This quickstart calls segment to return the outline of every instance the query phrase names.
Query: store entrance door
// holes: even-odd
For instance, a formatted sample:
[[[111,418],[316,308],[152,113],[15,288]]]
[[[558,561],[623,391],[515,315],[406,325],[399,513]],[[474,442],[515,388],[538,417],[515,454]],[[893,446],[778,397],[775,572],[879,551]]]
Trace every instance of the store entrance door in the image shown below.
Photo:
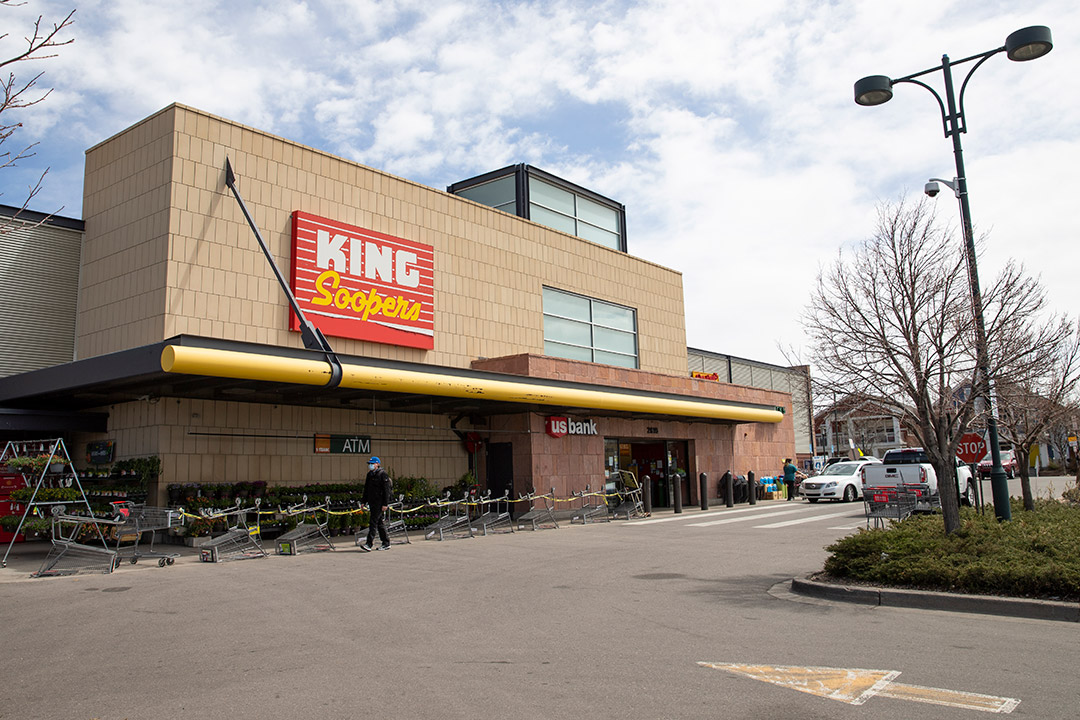
[[[682,483],[682,499],[684,504],[689,502],[689,486],[687,478],[687,441],[657,441],[644,443],[633,442],[629,444],[630,454],[628,467],[640,480],[647,474],[651,480],[651,494],[652,506],[658,508],[672,507],[674,503],[673,497],[675,477]]]
[[[489,443],[485,445],[487,450],[486,459],[486,486],[493,498],[501,497],[505,493],[509,492],[511,499],[514,495],[513,484],[513,444],[508,442],[501,443]],[[512,509],[515,504],[511,504]]]

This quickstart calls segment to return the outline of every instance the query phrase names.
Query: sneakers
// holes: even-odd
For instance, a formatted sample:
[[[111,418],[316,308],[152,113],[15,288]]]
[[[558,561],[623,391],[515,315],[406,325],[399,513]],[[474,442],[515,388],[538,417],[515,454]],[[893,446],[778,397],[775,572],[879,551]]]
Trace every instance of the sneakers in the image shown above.
[[[384,544],[379,546],[376,550],[389,550],[391,546],[390,544]]]
[[[358,546],[362,552],[370,552],[372,549],[372,545],[368,543],[364,542],[358,542]]]

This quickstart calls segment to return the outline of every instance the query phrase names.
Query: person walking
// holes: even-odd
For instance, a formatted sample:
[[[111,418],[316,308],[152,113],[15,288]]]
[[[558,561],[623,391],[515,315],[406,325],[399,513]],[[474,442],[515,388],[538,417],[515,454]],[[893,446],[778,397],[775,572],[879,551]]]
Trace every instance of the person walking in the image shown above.
[[[787,492],[787,500],[790,501],[794,499],[795,491],[796,476],[798,471],[796,466],[792,462],[789,457],[785,462],[783,470],[785,487]]]
[[[357,542],[362,551],[367,552],[372,551],[376,530],[382,543],[376,550],[388,550],[391,546],[385,520],[385,516],[392,496],[392,482],[388,474],[381,467],[380,457],[372,456],[369,461],[362,502],[368,505],[369,511],[369,523],[366,542]]]

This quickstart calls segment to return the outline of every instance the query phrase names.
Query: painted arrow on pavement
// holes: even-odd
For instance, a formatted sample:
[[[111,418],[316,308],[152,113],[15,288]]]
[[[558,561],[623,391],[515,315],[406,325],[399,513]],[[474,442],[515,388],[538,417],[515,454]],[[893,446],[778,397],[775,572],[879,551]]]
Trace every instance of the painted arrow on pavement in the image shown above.
[[[966,692],[924,687],[893,682],[900,674],[898,671],[817,667],[780,666],[699,662],[701,666],[727,671],[795,690],[859,706],[872,697],[886,697],[989,712],[1009,714],[1021,700]]]

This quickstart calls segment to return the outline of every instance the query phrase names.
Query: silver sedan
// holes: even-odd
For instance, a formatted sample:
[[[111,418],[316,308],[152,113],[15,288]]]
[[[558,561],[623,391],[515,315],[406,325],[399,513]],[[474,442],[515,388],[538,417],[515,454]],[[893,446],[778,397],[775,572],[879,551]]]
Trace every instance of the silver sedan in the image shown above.
[[[839,462],[826,467],[821,474],[807,479],[801,483],[801,493],[811,504],[823,499],[846,502],[853,501],[861,497],[861,479],[859,471],[866,465],[876,461],[862,460]]]

